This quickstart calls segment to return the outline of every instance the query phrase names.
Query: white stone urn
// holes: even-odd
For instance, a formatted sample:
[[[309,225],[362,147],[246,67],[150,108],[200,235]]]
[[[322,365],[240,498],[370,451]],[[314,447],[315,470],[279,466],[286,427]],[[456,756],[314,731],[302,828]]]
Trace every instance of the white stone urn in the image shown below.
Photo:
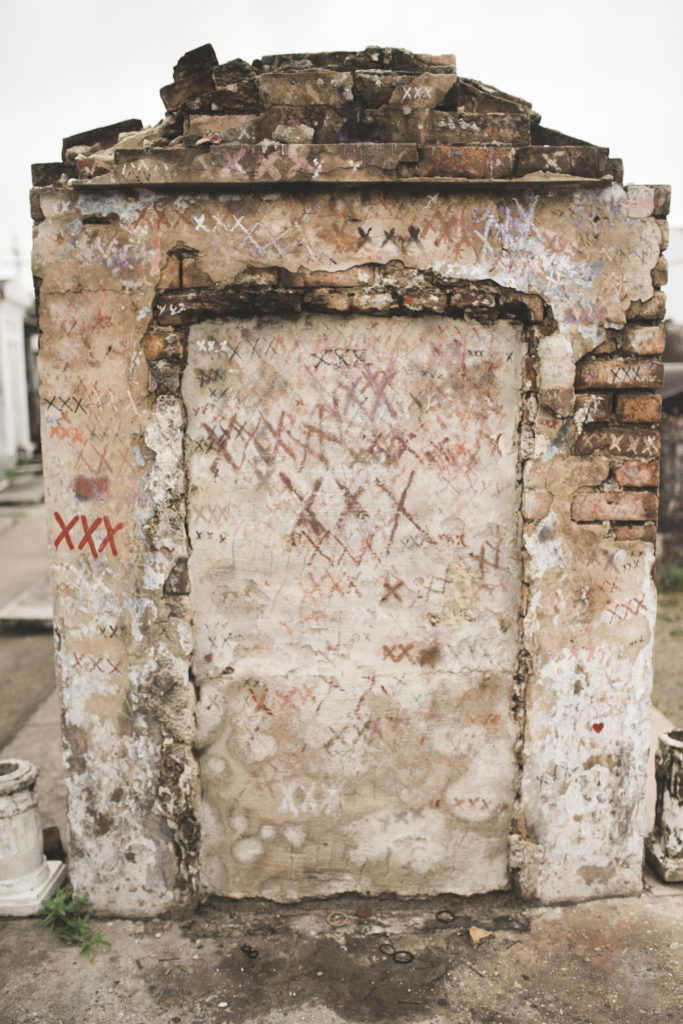
[[[42,830],[37,805],[35,785],[39,770],[28,761],[16,759],[0,760],[0,916],[27,916],[38,912],[42,900],[51,897],[66,876],[66,866],[60,861],[47,861],[43,852]]]
[[[646,860],[665,882],[683,882],[683,730],[673,730],[660,735],[655,760],[655,772],[657,788],[657,796],[654,827],[646,842]]]

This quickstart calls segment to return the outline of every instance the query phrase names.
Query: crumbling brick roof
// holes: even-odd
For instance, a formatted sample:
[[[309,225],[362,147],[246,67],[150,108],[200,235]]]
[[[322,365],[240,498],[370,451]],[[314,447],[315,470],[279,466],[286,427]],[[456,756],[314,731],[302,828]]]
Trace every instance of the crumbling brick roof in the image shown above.
[[[140,121],[126,121],[64,139],[61,164],[35,165],[34,184],[54,183],[61,175],[95,185],[250,183],[420,180],[466,182],[622,180],[621,161],[609,159],[609,151],[544,127],[529,102],[456,73],[455,57],[414,54],[404,49],[369,47],[363,51],[266,56],[251,63],[236,59],[220,65],[211,44],[186,53],[175,66],[173,82],[160,90],[167,114],[155,127],[144,129]]]

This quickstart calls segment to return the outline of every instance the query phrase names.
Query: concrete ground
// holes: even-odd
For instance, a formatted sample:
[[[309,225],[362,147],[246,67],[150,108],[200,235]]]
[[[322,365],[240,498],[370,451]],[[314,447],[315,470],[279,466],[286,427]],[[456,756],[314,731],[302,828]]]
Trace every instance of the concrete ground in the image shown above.
[[[88,956],[48,934],[38,919],[6,919],[0,922],[0,1024],[229,1024],[338,1024],[342,1022],[414,1022],[418,1024],[553,1024],[629,1024],[683,1020],[683,885],[663,885],[646,870],[643,895],[560,907],[530,907],[506,892],[465,899],[450,896],[421,900],[346,896],[285,906],[259,901],[208,900],[188,920],[96,921],[109,943]],[[39,801],[43,826],[57,825],[66,840],[65,797],[59,746],[59,706],[54,684],[47,575],[46,525],[41,480],[28,474],[0,494],[0,757],[23,757],[40,766]],[[654,712],[653,738],[671,726],[665,717]],[[478,945],[472,926],[490,933]]]

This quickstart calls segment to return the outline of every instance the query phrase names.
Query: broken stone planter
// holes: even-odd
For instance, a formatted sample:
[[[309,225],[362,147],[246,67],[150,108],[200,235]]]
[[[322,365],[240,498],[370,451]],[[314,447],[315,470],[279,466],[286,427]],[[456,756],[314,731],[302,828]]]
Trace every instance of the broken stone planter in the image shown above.
[[[683,730],[675,730],[660,736],[655,761],[657,796],[654,827],[646,842],[646,859],[664,882],[683,882]]]
[[[35,792],[38,769],[27,761],[12,759],[0,761],[0,916],[26,916],[38,913],[42,900],[50,898],[65,878],[66,867],[61,861],[47,861],[44,855],[42,833]]]

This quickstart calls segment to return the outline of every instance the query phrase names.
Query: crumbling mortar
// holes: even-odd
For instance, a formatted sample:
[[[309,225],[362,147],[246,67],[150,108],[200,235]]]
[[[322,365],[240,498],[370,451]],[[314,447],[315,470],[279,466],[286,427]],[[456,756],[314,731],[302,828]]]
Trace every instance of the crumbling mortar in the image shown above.
[[[176,860],[175,899],[186,905],[194,905],[197,900],[200,829],[197,804],[198,772],[194,749],[184,738],[178,735],[173,722],[165,713],[169,693],[175,690],[179,682],[172,671],[166,684],[157,675],[150,687],[143,714],[156,737],[160,750],[155,807],[166,823]],[[187,414],[182,395],[182,377],[187,361],[187,332],[176,332],[182,333],[180,353],[172,365],[164,360],[146,359],[149,371],[152,397],[156,406],[161,397],[172,395],[180,411],[180,431],[182,439],[182,481],[178,493],[168,497],[183,522],[187,558],[191,548],[188,524],[186,436]],[[183,570],[176,560],[165,580],[162,591],[166,604],[172,604],[179,593],[173,577]],[[144,527],[151,549],[156,547],[156,534],[160,521],[158,511]],[[167,616],[161,614],[147,634],[147,642],[154,645],[157,634],[162,634]],[[153,458],[155,454],[142,439],[141,444],[148,458]],[[194,770],[195,778],[182,780],[187,766]],[[195,708],[197,696],[193,678],[189,677]]]
[[[532,459],[535,442],[536,417],[540,407],[536,399],[536,387],[524,390],[522,398],[522,406],[518,420],[518,464],[517,468],[519,497],[518,522],[518,544],[521,556],[520,600],[518,622],[518,648],[517,667],[514,675],[511,708],[517,731],[514,743],[514,753],[517,766],[509,838],[510,848],[508,869],[511,888],[521,894],[520,876],[522,868],[513,864],[512,845],[517,835],[522,842],[526,837],[522,797],[522,783],[524,772],[524,753],[526,730],[526,697],[528,685],[532,675],[532,659],[526,643],[530,590],[530,556],[523,541],[524,517],[525,469]],[[537,380],[539,356],[537,344],[538,336],[533,328],[527,327],[524,333],[528,359],[535,367]]]

